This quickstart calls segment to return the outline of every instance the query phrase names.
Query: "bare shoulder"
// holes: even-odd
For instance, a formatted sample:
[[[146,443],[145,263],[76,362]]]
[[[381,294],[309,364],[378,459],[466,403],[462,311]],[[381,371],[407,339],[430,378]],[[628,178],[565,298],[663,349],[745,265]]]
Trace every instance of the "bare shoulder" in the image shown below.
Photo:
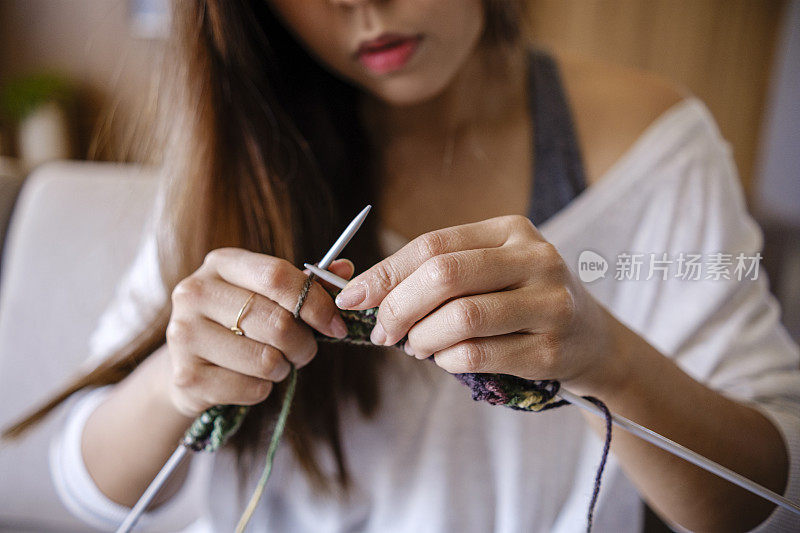
[[[589,185],[598,181],[605,173],[634,143],[649,126],[668,109],[689,96],[689,92],[666,79],[655,74],[563,53],[555,55],[573,113],[584,160]]]

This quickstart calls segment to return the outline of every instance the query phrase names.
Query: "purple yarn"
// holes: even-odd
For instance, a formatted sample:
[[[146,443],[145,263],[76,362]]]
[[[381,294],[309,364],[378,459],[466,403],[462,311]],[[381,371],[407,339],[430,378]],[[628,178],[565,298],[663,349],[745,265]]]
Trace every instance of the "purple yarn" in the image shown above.
[[[517,410],[538,412],[570,404],[563,399],[555,400],[561,385],[557,380],[530,380],[506,374],[459,373],[453,376],[470,389],[473,400],[486,402],[492,405],[500,405]],[[317,339],[331,342],[342,342],[370,344],[369,335],[375,324],[378,308],[374,308],[362,311],[341,311],[348,327],[349,335],[344,339],[333,339],[320,334]],[[606,427],[606,436],[601,460],[594,481],[594,485],[587,515],[587,532],[592,530],[594,511],[599,495],[602,477],[610,449],[612,418],[610,412],[602,401],[591,397],[584,397],[599,407],[605,415]],[[401,350],[408,337],[406,336],[394,345]],[[434,362],[433,358],[429,358],[429,362]]]
[[[454,374],[457,379],[471,390],[472,399],[476,401],[485,401],[493,405],[504,405],[510,401],[510,396],[505,393],[503,389],[497,381],[493,379],[493,375],[487,374],[459,373],[461,374]]]
[[[533,410],[515,405],[513,401],[516,394],[532,391],[541,395],[541,400],[537,404],[538,410],[542,411],[570,404],[565,400],[552,401],[560,389],[560,382],[549,380],[529,380],[505,374],[479,374],[461,373],[454,376],[470,389],[473,400],[478,401],[485,401],[493,405],[504,405],[513,409],[529,411]],[[600,408],[604,415],[606,431],[603,450],[594,481],[592,494],[587,513],[587,532],[591,531],[593,524],[594,512],[599,496],[602,478],[610,449],[612,433],[612,419],[610,411],[602,401],[592,396],[583,397]]]
[[[602,410],[605,418],[606,433],[603,450],[600,463],[595,477],[594,486],[589,508],[587,520],[587,532],[590,532],[593,524],[593,520],[594,510],[598,499],[601,486],[602,475],[606,464],[610,448],[612,433],[612,419],[610,411],[602,401],[596,398],[589,396],[583,397],[593,403]]]

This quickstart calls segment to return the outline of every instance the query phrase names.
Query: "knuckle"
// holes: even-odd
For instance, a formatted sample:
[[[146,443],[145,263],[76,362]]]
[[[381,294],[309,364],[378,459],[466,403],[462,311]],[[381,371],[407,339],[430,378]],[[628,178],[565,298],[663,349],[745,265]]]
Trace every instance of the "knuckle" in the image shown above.
[[[433,231],[424,234],[419,237],[417,243],[418,251],[423,258],[432,258],[445,252],[446,248],[446,242],[443,233],[440,231]]]
[[[380,323],[385,327],[389,327],[401,320],[402,312],[402,307],[398,301],[391,294],[384,299],[384,300],[381,304],[381,308]]]
[[[548,242],[544,241],[542,242],[538,242],[535,246],[535,254],[537,263],[547,272],[551,275],[560,279],[563,269],[563,261],[560,254],[554,245]]]
[[[473,300],[461,298],[457,302],[457,309],[456,314],[458,324],[468,331],[480,331],[484,324],[485,314],[481,306]]]
[[[186,358],[180,358],[173,362],[173,375],[172,380],[175,386],[180,389],[186,389],[196,386],[199,380],[199,374],[196,365]]]
[[[182,345],[190,344],[194,336],[194,330],[193,326],[189,321],[181,319],[173,319],[168,324],[165,335],[168,343],[173,345],[177,344]]]
[[[426,272],[427,276],[435,286],[453,287],[458,282],[461,270],[461,266],[458,260],[452,255],[440,255],[429,259],[426,263]]]
[[[546,264],[551,265],[558,264],[560,261],[560,255],[557,250],[553,244],[549,242],[544,241],[539,243],[538,248],[538,252],[542,261]]]
[[[524,217],[520,215],[516,214],[505,215],[505,220],[510,226],[518,228],[522,225]]]
[[[542,366],[542,370],[548,373],[552,373],[557,371],[560,358],[560,354],[562,342],[559,335],[551,333],[543,333],[541,340],[541,348],[539,356],[540,365]]]
[[[202,265],[209,266],[214,264],[218,261],[220,253],[219,249],[215,249],[208,252],[204,257]]]
[[[229,248],[218,248],[210,251],[206,254],[204,258],[203,265],[209,266],[219,264],[220,261],[224,259],[225,256],[229,254],[230,250]]]
[[[278,363],[278,357],[280,357],[277,350],[266,344],[262,344],[256,348],[255,360],[258,361],[258,366],[260,375],[265,378],[268,377],[275,368]]]
[[[528,217],[521,215],[511,215],[512,218],[510,222],[514,228],[524,233],[533,233],[536,231],[533,223]]]
[[[576,306],[572,292],[567,287],[563,286],[558,290],[553,307],[554,319],[558,328],[565,329],[571,324],[576,312]]]
[[[291,264],[282,259],[276,258],[269,258],[262,267],[257,275],[257,281],[258,285],[267,289],[272,289],[284,286],[290,281],[291,277],[290,267],[292,268]]]
[[[460,349],[465,373],[478,373],[485,367],[486,355],[484,350],[480,344],[468,343],[463,345]]]
[[[385,290],[389,290],[394,284],[395,277],[393,273],[386,263],[382,261],[375,266],[373,273],[380,287]]]
[[[284,309],[276,305],[270,314],[269,322],[276,336],[282,339],[288,337],[291,333],[294,323],[294,318]]]
[[[190,304],[197,301],[203,296],[205,289],[205,283],[202,278],[195,276],[189,276],[180,281],[175,287],[172,293],[172,301],[174,305]]]
[[[510,230],[524,234],[535,234],[537,233],[533,222],[526,216],[515,214],[510,215],[506,215],[499,217],[502,224]]]

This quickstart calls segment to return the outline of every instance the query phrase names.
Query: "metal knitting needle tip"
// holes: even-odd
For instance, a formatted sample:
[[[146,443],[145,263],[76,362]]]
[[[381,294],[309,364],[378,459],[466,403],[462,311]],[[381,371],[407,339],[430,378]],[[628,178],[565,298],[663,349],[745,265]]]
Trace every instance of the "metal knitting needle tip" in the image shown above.
[[[304,263],[304,267],[310,270],[314,274],[320,278],[328,282],[341,289],[349,282],[342,278],[327,270],[322,269],[314,265],[308,263]]]
[[[321,269],[327,269],[333,261],[346,246],[359,229],[371,209],[371,205],[367,205],[351,222],[318,264]]]

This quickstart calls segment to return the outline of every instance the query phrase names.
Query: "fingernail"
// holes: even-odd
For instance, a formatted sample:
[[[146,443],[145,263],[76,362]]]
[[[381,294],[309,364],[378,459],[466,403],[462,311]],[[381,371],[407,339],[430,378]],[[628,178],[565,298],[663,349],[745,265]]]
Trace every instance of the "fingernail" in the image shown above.
[[[348,259],[344,258],[341,258],[334,261],[334,262],[338,264],[348,264],[352,267],[354,267],[354,266],[353,262]]]
[[[405,344],[404,342],[403,348],[406,354],[410,356],[413,356],[414,354],[413,350],[411,349],[410,344],[411,343],[407,342]]]
[[[335,337],[341,339],[347,336],[348,332],[347,326],[339,315],[335,315],[337,316],[330,322],[330,327],[333,332]]]
[[[386,340],[386,334],[381,324],[378,322],[373,329],[371,333],[370,338],[373,344],[379,345],[383,345]]]
[[[346,286],[337,296],[335,300],[337,306],[344,309],[356,306],[364,300],[366,296],[365,288],[362,283],[357,283],[359,284]]]

